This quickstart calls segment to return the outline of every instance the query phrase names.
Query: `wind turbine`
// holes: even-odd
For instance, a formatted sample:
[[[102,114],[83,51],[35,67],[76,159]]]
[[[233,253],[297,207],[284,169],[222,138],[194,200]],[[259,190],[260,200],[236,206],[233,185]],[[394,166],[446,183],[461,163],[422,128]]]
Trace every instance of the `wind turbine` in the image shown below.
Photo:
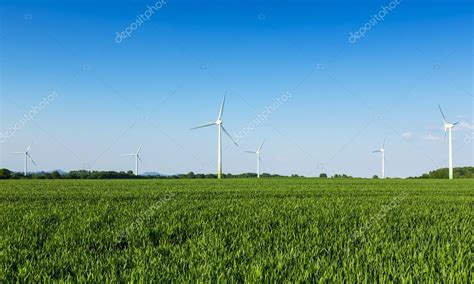
[[[448,140],[449,147],[448,145],[449,157],[449,179],[453,179],[453,169],[452,140],[452,129],[460,122],[452,123],[447,122],[446,116],[445,115],[440,105],[438,105],[440,112],[442,116],[444,125],[445,137],[446,139],[446,132],[448,132],[448,136],[449,142]]]
[[[224,96],[218,116],[217,120],[214,122],[210,122],[206,124],[191,128],[191,130],[212,126],[217,126],[218,130],[218,167],[217,171],[218,179],[221,179],[222,175],[222,146],[221,131],[222,131],[231,139],[234,144],[238,147],[238,145],[232,137],[224,127],[223,124],[222,118],[225,102],[226,96]]]
[[[135,175],[138,176],[138,162],[141,161],[139,162],[143,163],[141,159],[139,154],[142,147],[142,145],[140,145],[136,153],[128,154],[123,154],[120,156],[134,156],[135,158]]]
[[[257,160],[257,178],[261,177],[260,176],[260,168],[261,160],[260,156],[261,150],[263,146],[265,141],[263,141],[259,148],[258,147],[257,151],[246,151],[244,152],[249,153],[256,154]]]
[[[24,176],[27,176],[28,168],[28,159],[30,159],[32,163],[36,166],[36,164],[35,162],[30,155],[29,152],[31,148],[32,144],[31,144],[27,147],[26,151],[22,152],[15,152],[12,154],[18,154],[25,155],[24,166]]]
[[[381,153],[382,161],[382,179],[385,179],[385,146],[386,138],[384,138],[381,148],[377,150],[373,151],[373,153]]]

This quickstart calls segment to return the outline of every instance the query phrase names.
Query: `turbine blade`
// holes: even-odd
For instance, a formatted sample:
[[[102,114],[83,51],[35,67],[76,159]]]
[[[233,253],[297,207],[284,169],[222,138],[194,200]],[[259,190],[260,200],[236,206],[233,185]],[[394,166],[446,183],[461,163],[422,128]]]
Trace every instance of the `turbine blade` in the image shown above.
[[[455,126],[459,124],[461,122],[457,122],[452,124],[454,125],[452,126]]]
[[[243,151],[246,153],[256,154],[256,152],[252,151]]]
[[[26,154],[34,165],[37,166],[37,165],[30,155],[28,154]]]
[[[237,143],[228,132],[221,124],[222,129],[227,136],[231,139],[234,144],[238,147],[238,144]]]
[[[380,150],[376,150],[371,153],[377,153],[382,152]]]
[[[384,136],[383,145],[382,143],[382,148],[380,149],[385,149],[386,136],[385,138]]]
[[[214,122],[210,123],[209,123],[195,127],[194,127],[189,130],[192,130],[200,128],[208,127],[217,124]]]
[[[27,152],[31,149],[32,143],[30,143],[25,152]]]
[[[144,165],[144,164],[140,156],[138,154],[137,157],[141,164]]]
[[[444,130],[444,141],[446,141],[447,129],[446,127]]]
[[[137,154],[122,154],[119,156],[134,156]]]
[[[439,109],[441,114],[443,118],[443,122],[446,123],[447,123],[447,120],[443,111],[440,105],[438,104]]]
[[[264,140],[258,149],[258,151],[259,153],[262,148],[265,142],[265,140]]]
[[[138,155],[139,154],[142,147],[142,145],[140,145],[138,149],[136,154]]]
[[[12,152],[12,154],[27,154],[24,152]]]
[[[223,99],[219,113],[218,120],[221,120],[222,118],[223,113],[224,109],[225,102],[226,98],[226,93]]]

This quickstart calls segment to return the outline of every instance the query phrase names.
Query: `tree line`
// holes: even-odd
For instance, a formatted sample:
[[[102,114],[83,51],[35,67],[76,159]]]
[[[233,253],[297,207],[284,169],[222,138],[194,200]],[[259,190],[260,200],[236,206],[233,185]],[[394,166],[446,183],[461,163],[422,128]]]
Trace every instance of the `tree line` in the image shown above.
[[[0,179],[217,179],[217,174],[206,174],[190,172],[186,174],[166,175],[150,175],[135,176],[132,171],[122,171],[118,172],[114,171],[95,171],[81,170],[71,171],[67,173],[57,171],[32,173],[26,176],[19,172],[14,172],[7,169],[0,169]],[[417,177],[409,177],[409,179],[447,179],[449,175],[448,168],[444,168],[440,169],[434,170]],[[454,169],[454,178],[474,178],[474,167],[459,167]],[[244,173],[240,174],[223,174],[223,178],[256,178],[258,174],[252,173]],[[320,173],[319,178],[347,179],[354,178],[352,176],[344,174],[336,174],[332,176],[329,176],[325,173]],[[289,176],[274,174],[264,173],[260,175],[263,178],[276,178],[291,177],[295,178],[304,177],[296,174]],[[373,178],[377,179],[378,175],[374,175]]]
[[[429,172],[429,173],[422,174],[422,176],[418,177],[413,177],[411,178],[422,179],[445,179],[449,178],[449,169],[447,168],[443,168],[435,170]],[[474,178],[474,167],[458,167],[453,169],[454,178],[456,179],[463,178]]]
[[[22,173],[18,172],[13,172],[7,169],[0,169],[0,179],[217,179],[217,174],[203,174],[191,172],[186,174],[166,175],[141,175],[137,176],[131,171],[122,171],[118,172],[114,171],[95,171],[81,170],[71,171],[67,173],[62,173],[58,171],[31,173],[26,176]],[[254,178],[258,175],[254,173],[243,173],[241,174],[223,174],[223,178]],[[286,177],[281,175],[264,173],[260,175],[263,178],[267,178]],[[293,175],[290,177],[301,177],[297,175]]]

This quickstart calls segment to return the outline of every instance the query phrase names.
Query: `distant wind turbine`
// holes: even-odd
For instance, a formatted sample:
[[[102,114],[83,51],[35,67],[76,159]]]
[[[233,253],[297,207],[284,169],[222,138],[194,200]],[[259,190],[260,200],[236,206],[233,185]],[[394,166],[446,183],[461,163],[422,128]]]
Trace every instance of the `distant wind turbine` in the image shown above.
[[[223,131],[232,141],[237,147],[238,145],[226,129],[224,128],[222,118],[225,102],[226,96],[224,96],[218,116],[217,120],[214,122],[210,122],[206,124],[191,128],[191,130],[212,126],[214,126],[214,125],[218,127],[218,167],[217,171],[218,179],[221,179],[222,175],[222,146],[221,131]]]
[[[381,148],[377,150],[373,151],[373,153],[381,153],[382,163],[382,179],[385,179],[385,146],[386,138],[384,138]]]
[[[128,154],[123,154],[120,156],[134,156],[135,158],[135,175],[138,176],[138,162],[141,161],[139,162],[143,163],[139,154],[142,147],[142,145],[140,145],[136,153]]]
[[[441,114],[443,119],[445,135],[444,137],[446,138],[446,132],[448,132],[448,140],[449,138],[448,145],[449,143],[448,148],[449,153],[448,155],[449,159],[448,164],[449,162],[449,179],[453,179],[454,178],[453,173],[453,162],[452,143],[452,129],[460,122],[452,123],[447,122],[446,116],[445,115],[440,105],[438,105]]]
[[[260,171],[261,157],[260,159],[261,150],[263,146],[265,141],[263,141],[259,148],[258,147],[257,151],[244,151],[247,153],[256,154],[257,160],[257,178],[261,177],[260,176]]]
[[[28,170],[28,159],[30,159],[32,163],[36,166],[36,164],[35,162],[30,155],[29,152],[31,148],[32,144],[31,144],[27,147],[26,151],[22,152],[15,152],[12,154],[20,154],[25,156],[24,159],[24,176],[27,176]]]

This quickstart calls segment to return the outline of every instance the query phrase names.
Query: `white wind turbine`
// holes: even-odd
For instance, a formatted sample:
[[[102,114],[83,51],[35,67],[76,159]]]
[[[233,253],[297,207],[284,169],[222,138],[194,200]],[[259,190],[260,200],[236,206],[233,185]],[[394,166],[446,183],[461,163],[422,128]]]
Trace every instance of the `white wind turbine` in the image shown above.
[[[36,164],[35,162],[30,155],[29,152],[31,148],[31,144],[27,147],[26,151],[22,152],[15,152],[12,154],[20,154],[25,156],[24,159],[24,176],[27,176],[28,168],[28,159],[30,159],[32,163],[36,166]]]
[[[384,138],[381,148],[377,150],[373,151],[373,153],[381,153],[382,163],[382,179],[385,179],[385,146],[386,138]]]
[[[246,151],[244,152],[249,153],[256,154],[257,160],[257,178],[261,177],[260,176],[260,172],[261,158],[260,159],[261,150],[263,146],[265,141],[263,141],[259,148],[258,147],[257,151]]]
[[[142,145],[140,145],[136,153],[128,154],[123,154],[120,156],[134,156],[135,158],[135,175],[138,176],[138,162],[141,161],[139,162],[143,163],[141,159],[139,154],[142,147]]]
[[[460,122],[452,123],[448,123],[444,113],[440,105],[438,105],[440,111],[442,116],[444,125],[445,136],[446,138],[446,132],[448,132],[448,136],[449,142],[448,140],[449,162],[449,179],[453,179],[453,162],[452,143],[452,129]]]
[[[210,122],[206,124],[191,128],[191,130],[212,126],[217,126],[218,130],[218,167],[217,171],[218,179],[221,179],[222,175],[222,146],[221,131],[223,131],[232,141],[236,146],[238,146],[237,142],[235,142],[231,135],[228,132],[224,127],[223,124],[222,118],[224,107],[226,96],[224,96],[218,116],[217,120],[214,122]]]

